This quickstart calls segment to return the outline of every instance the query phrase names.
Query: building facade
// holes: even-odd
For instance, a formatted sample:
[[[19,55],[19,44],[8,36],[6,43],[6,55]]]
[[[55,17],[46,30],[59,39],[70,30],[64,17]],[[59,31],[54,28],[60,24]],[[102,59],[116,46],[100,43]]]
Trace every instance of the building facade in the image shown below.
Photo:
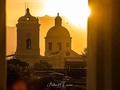
[[[54,26],[48,30],[47,34],[45,38],[45,56],[48,56],[56,54],[67,48],[71,49],[71,41],[72,37],[70,37],[70,33],[69,32],[66,28],[62,26],[62,19],[59,15],[59,12],[57,16],[55,19],[55,26]]]
[[[24,16],[20,17],[16,26],[17,28],[17,48],[15,53],[15,57],[19,59],[28,63],[33,66],[34,64],[39,62],[41,60],[46,60],[48,64],[52,65],[52,68],[57,69],[64,69],[65,67],[65,63],[64,59],[67,58],[76,58],[80,57],[80,55],[71,49],[71,41],[72,37],[70,37],[70,33],[69,32],[66,28],[62,26],[62,19],[59,15],[59,12],[55,20],[55,26],[54,26],[48,30],[47,34],[45,38],[45,56],[40,56],[39,39],[39,29],[40,25],[37,18],[32,16],[30,13],[29,9],[27,7],[26,12],[26,14]]]
[[[39,40],[39,32],[40,28],[39,30],[40,25],[37,18],[31,15],[29,10],[27,7],[26,12],[26,14],[24,16],[20,17],[16,26],[17,28],[17,48],[15,53],[15,57],[20,59],[21,60],[25,61],[31,64],[32,64],[39,60],[40,59],[40,55]]]
[[[68,58],[73,58],[80,57],[80,55],[71,49],[72,36],[71,38],[69,31],[63,26],[62,25],[62,19],[59,15],[59,12],[57,16],[55,19],[55,25],[49,29],[46,35],[45,40],[45,56],[49,58],[48,59],[47,62],[52,65],[53,68],[57,68],[59,69],[63,68],[61,69],[65,68],[65,63],[64,59],[70,57]]]

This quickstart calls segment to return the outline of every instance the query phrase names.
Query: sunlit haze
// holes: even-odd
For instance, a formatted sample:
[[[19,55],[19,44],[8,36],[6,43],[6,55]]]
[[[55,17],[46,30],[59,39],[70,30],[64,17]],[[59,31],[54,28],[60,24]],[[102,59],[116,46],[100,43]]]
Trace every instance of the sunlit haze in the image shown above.
[[[86,28],[87,17],[89,16],[90,12],[90,10],[88,6],[88,0],[31,0],[17,1],[19,0],[12,2],[10,1],[12,0],[7,0],[7,10],[8,8],[7,17],[7,23],[8,27],[10,25],[14,26],[14,24],[16,24],[17,19],[22,15],[24,15],[25,9],[25,2],[27,2],[27,8],[28,6],[31,10],[31,13],[36,16],[43,16],[45,15],[56,16],[56,13],[60,12],[60,15],[64,16],[73,24],[82,27]],[[13,15],[14,12],[14,17]]]
[[[43,12],[48,14],[52,16],[56,15],[57,11],[58,12],[62,15],[66,17],[71,23],[75,25],[79,25],[83,27],[86,27],[86,24],[87,18],[90,13],[90,9],[88,7],[88,3],[87,5],[88,1],[86,0],[44,0],[45,4],[44,10]]]
[[[72,49],[79,53],[85,48],[87,47],[87,28],[86,30],[87,24],[87,19],[90,14],[90,10],[88,6],[88,0],[17,0],[15,1],[7,0],[7,4],[6,8],[7,12],[6,11],[7,19],[7,26],[11,27],[15,27],[19,18],[20,17],[24,15],[25,15],[25,8],[30,8],[30,11],[31,15],[38,17],[43,17],[46,15],[51,16],[53,20],[49,25],[46,23],[45,23],[46,18],[42,18],[42,19],[40,22],[41,26],[40,27],[40,50],[42,55],[44,54],[45,42],[44,38],[46,35],[46,34],[50,27],[52,27],[54,24],[54,17],[56,17],[57,13],[61,14],[59,15],[66,18],[63,19],[63,26],[65,26],[68,30],[69,31],[72,38]],[[7,51],[9,54],[15,52],[16,48],[16,30],[12,28],[8,29],[10,31],[7,31]],[[26,2],[26,6],[25,4]]]

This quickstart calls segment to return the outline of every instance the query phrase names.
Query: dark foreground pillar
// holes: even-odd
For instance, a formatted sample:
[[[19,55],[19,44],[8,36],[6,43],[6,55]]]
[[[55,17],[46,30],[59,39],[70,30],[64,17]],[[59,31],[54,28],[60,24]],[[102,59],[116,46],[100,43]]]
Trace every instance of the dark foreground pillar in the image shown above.
[[[6,49],[5,50],[6,46],[6,44],[5,41],[6,43],[5,37],[6,39],[6,34],[5,23],[6,19],[5,18],[5,0],[1,0],[0,3],[0,90],[6,90],[6,64],[4,63],[6,63],[5,59]]]
[[[120,1],[118,0],[87,0],[89,1],[89,5],[91,9],[91,16],[89,17],[88,24],[88,73],[87,86],[87,90],[120,90],[119,82],[120,78],[120,39],[120,11],[119,13],[120,7]]]

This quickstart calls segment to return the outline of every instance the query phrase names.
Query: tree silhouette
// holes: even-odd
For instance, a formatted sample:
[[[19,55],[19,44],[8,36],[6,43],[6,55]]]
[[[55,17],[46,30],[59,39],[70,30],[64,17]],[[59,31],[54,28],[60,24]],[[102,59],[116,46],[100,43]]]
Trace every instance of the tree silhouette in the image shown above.
[[[34,64],[33,69],[34,67],[34,71],[35,70],[48,69],[50,69],[52,66],[47,62],[43,60],[40,60],[40,62]]]
[[[25,62],[20,61],[22,60],[16,59],[9,59],[11,60],[7,60],[7,90],[12,90],[12,86],[17,82],[21,81],[21,80],[26,82],[27,83],[31,78],[34,73],[33,72],[32,68],[30,68],[29,64]]]
[[[83,52],[82,51],[80,55],[82,60],[86,60],[87,59],[87,55],[88,51],[86,47]]]

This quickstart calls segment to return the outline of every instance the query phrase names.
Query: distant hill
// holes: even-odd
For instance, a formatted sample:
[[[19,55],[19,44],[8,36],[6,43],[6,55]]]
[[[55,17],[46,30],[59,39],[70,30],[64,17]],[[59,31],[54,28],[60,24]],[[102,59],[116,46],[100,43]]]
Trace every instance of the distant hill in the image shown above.
[[[87,45],[87,34],[86,30],[83,30],[83,28],[77,27],[73,25],[67,20],[63,17],[62,16],[63,21],[62,19],[63,23],[62,21],[63,24],[62,25],[67,28],[70,33],[70,34],[72,38],[72,49],[78,53],[81,53],[79,52],[83,51],[84,47],[85,49]],[[41,55],[44,55],[45,45],[45,41],[44,37],[46,37],[46,34],[51,27],[54,26],[54,21],[55,17],[51,17],[47,15],[42,17],[38,17],[39,19],[40,25],[41,23],[40,28],[40,51]],[[16,37],[16,27],[9,27],[8,25],[7,30],[7,54],[11,54],[15,52],[16,48],[16,40],[17,42]]]

